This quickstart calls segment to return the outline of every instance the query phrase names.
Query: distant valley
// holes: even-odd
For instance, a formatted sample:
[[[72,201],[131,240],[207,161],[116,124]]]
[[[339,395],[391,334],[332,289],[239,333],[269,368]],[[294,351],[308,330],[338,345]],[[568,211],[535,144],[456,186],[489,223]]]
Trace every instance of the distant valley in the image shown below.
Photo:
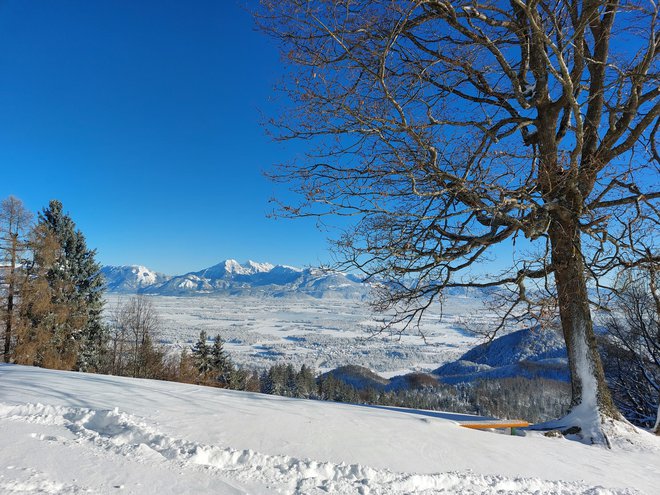
[[[158,313],[161,324],[160,340],[174,348],[189,346],[203,329],[210,336],[220,334],[231,356],[238,364],[263,370],[278,362],[306,364],[360,389],[366,386],[382,390],[392,390],[413,387],[409,373],[422,373],[432,380],[450,384],[519,376],[568,380],[564,343],[553,331],[541,329],[529,330],[511,329],[486,347],[481,336],[465,331],[465,322],[488,330],[497,317],[483,304],[495,289],[454,289],[447,292],[442,308],[432,306],[421,321],[425,339],[418,337],[414,329],[401,335],[377,334],[380,315],[373,315],[367,303],[372,285],[345,273],[248,261],[225,260],[206,269],[175,276],[159,273],[142,266],[105,266],[103,270],[109,292],[109,311],[122,298],[135,293],[148,295]]]

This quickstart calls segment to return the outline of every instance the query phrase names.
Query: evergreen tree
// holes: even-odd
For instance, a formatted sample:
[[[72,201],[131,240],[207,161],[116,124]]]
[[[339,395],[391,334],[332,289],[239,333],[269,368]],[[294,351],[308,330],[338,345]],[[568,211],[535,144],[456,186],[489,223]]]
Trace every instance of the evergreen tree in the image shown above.
[[[239,382],[241,381],[240,377],[236,375],[236,370],[229,357],[224,350],[223,343],[220,335],[215,335],[212,347],[210,351],[210,360],[212,369],[217,375],[217,379],[221,386],[225,387],[234,386],[233,382]]]
[[[264,394],[272,394],[273,384],[271,379],[270,370],[263,370],[259,376],[259,383],[260,387],[259,391]]]
[[[288,397],[298,397],[297,382],[297,373],[294,368],[292,364],[287,364],[285,369],[284,390],[284,395]]]
[[[39,214],[38,226],[45,228],[52,234],[59,244],[60,256],[47,272],[46,278],[50,286],[59,288],[54,295],[53,303],[57,305],[66,305],[75,309],[75,324],[67,332],[77,341],[79,349],[76,366],[81,371],[98,370],[107,341],[107,329],[102,319],[104,283],[99,264],[95,260],[96,251],[88,248],[83,234],[77,229],[71,217],[63,212],[62,203],[57,200],[51,200],[48,207]]]
[[[274,364],[268,371],[262,379],[262,389],[264,393],[283,396],[286,395],[287,370],[285,364]]]
[[[229,381],[225,386],[234,390],[246,390],[251,376],[249,371],[241,368],[232,367],[231,373],[230,374]]]
[[[211,354],[211,350],[207,343],[207,334],[203,329],[200,333],[198,341],[192,346],[191,350],[193,359],[198,372],[203,382],[214,369]]]
[[[313,370],[304,364],[301,367],[300,372],[296,376],[296,396],[303,398],[313,398],[316,394],[316,382]]]

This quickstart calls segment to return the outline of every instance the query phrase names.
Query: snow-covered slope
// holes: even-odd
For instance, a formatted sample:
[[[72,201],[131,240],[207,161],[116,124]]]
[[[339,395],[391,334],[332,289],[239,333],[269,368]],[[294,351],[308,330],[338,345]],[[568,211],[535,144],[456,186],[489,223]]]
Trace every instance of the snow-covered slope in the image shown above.
[[[371,370],[365,367],[354,365],[346,365],[334,369],[321,375],[320,379],[330,376],[359,390],[370,388],[377,390],[385,390],[389,384],[390,380],[380,376]]]
[[[467,352],[456,361],[445,364],[433,372],[445,382],[452,383],[475,380],[521,376],[532,378],[548,378],[568,381],[568,372],[566,348],[562,338],[557,332],[549,328],[535,327],[535,328],[519,330],[497,338],[489,343],[480,345]]]
[[[489,343],[480,343],[460,356],[457,360],[448,362],[435,370],[430,374],[413,373],[393,376],[388,379],[366,368],[359,366],[341,366],[326,373],[345,383],[353,386],[359,390],[370,388],[381,390],[391,390],[410,389],[433,386],[438,381],[450,384],[480,380],[508,378],[513,377],[540,378],[568,381],[569,377],[566,349],[562,339],[554,330],[537,327],[516,331],[497,338]]]
[[[660,439],[635,430],[625,434],[626,445],[615,440],[613,450],[540,436],[515,437],[465,429],[438,413],[298,400],[172,383],[48,370],[0,364],[0,426],[4,448],[0,449],[0,493],[103,494],[274,494],[438,494],[608,494],[655,493],[660,482]]]
[[[128,266],[106,266],[102,268],[101,272],[105,279],[108,290],[112,292],[124,293],[135,292],[149,286],[161,284],[169,279],[169,276],[151,270],[143,266],[137,265],[132,265]]]
[[[159,295],[237,294],[248,295],[267,295],[277,297],[301,295],[308,295],[316,298],[337,297],[355,299],[365,299],[368,295],[370,286],[342,273],[315,269],[300,269],[288,266],[254,262],[250,260],[242,264],[234,260],[226,260],[211,267],[199,271],[171,277],[154,277],[153,281],[143,280],[136,280],[136,274],[125,267],[104,267],[104,273],[108,273],[108,287],[111,292],[125,292],[139,290],[144,293]]]
[[[439,385],[436,378],[428,374],[416,372],[410,373],[403,375],[396,375],[390,378],[386,378],[365,367],[354,365],[348,365],[336,368],[320,375],[320,379],[330,376],[359,390],[371,389],[384,391],[401,390],[416,390],[436,387]]]

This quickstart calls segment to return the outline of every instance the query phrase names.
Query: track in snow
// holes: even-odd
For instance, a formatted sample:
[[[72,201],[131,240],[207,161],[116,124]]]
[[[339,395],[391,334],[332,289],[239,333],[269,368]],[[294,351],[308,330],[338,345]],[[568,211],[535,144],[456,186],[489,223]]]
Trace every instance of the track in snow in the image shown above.
[[[411,494],[460,493],[469,495],[510,493],[521,494],[587,494],[600,495],[637,493],[628,489],[610,490],[599,487],[591,487],[575,482],[548,481],[532,478],[509,478],[502,476],[487,476],[465,473],[406,474],[354,464],[323,462],[280,455],[267,455],[249,449],[241,450],[189,441],[164,434],[141,419],[118,410],[100,410],[39,404],[9,405],[0,404],[0,420],[57,427],[62,432],[73,434],[73,439],[68,439],[66,434],[32,434],[32,438],[46,442],[65,443],[73,441],[76,445],[115,456],[120,456],[139,463],[168,462],[180,469],[194,469],[201,466],[222,477],[236,480],[240,483],[259,484],[266,491],[273,490],[278,493],[305,494]],[[96,493],[86,487],[49,480],[36,470],[23,469],[23,480],[8,479],[7,471],[0,481],[0,492],[5,493],[60,493],[65,494]],[[234,492],[235,488],[228,488],[227,493]]]

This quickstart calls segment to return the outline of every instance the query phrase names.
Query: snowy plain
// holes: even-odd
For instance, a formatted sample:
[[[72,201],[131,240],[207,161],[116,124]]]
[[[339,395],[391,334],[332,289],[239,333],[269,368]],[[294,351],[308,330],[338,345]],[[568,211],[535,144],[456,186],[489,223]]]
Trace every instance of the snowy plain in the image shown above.
[[[614,439],[612,450],[534,434],[522,437],[466,429],[428,412],[390,409],[295,399],[164,382],[49,370],[11,365],[0,365],[0,425],[3,447],[0,451],[0,493],[103,494],[162,494],[203,493],[226,494],[316,494],[320,493],[359,494],[417,494],[446,493],[475,494],[655,494],[660,483],[660,438],[635,430]]]
[[[483,301],[475,298],[453,297],[442,306],[436,305],[425,314],[421,326],[424,339],[415,328],[402,335],[388,333],[372,334],[382,326],[369,307],[364,301],[338,298],[289,297],[221,296],[146,296],[152,303],[160,319],[159,340],[177,350],[196,342],[201,330],[205,330],[209,337],[219,334],[225,342],[225,348],[238,365],[259,369],[267,368],[277,363],[291,363],[298,367],[304,363],[320,371],[325,371],[349,364],[364,366],[386,377],[413,371],[430,371],[447,362],[454,360],[471,348],[482,342],[483,338],[466,331],[466,325],[486,329],[493,324],[494,316],[484,310]],[[109,319],[118,303],[131,296],[108,294],[105,313]]]

